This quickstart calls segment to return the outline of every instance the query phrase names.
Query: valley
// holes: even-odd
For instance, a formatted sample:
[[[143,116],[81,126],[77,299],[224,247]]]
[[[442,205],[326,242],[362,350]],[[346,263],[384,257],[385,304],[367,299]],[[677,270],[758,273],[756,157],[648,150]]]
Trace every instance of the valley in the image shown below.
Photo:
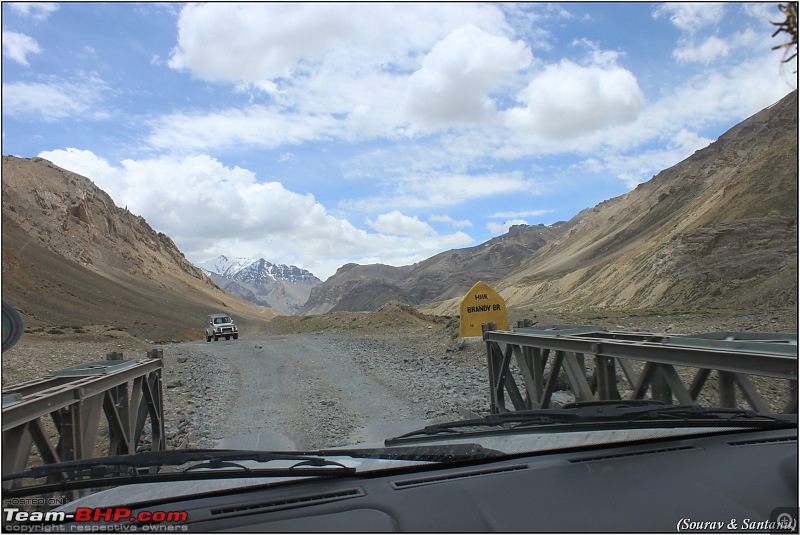
[[[295,266],[279,266],[262,258],[256,261],[222,257],[201,269],[188,261],[169,237],[153,230],[144,219],[118,206],[88,179],[38,158],[3,157],[3,296],[18,307],[29,327],[107,325],[156,342],[199,338],[204,316],[212,312],[226,311],[245,327],[261,327],[274,316],[298,314],[306,317],[341,312],[370,312],[397,300],[430,315],[456,316],[460,298],[477,281],[486,282],[502,295],[511,308],[564,315],[656,310],[728,310],[739,313],[797,309],[797,91],[727,131],[715,142],[624,195],[585,209],[568,221],[549,225],[514,225],[506,233],[477,246],[446,251],[411,266],[345,264],[325,282]]]
[[[312,288],[323,282],[308,271],[294,266],[276,265],[261,258],[255,261],[243,258],[230,258],[220,254],[218,258],[197,264],[220,288],[251,303],[272,309],[281,314],[296,314],[308,299]]]
[[[40,159],[3,158],[2,296],[18,308],[26,325],[21,342],[3,355],[3,386],[31,380],[72,365],[103,359],[107,352],[118,351],[138,359],[150,348],[163,348],[165,396],[170,444],[210,445],[222,437],[274,429],[304,415],[316,422],[315,435],[334,442],[365,437],[352,416],[377,404],[379,421],[396,409],[407,419],[457,418],[460,410],[487,411],[485,348],[479,339],[458,339],[458,300],[479,279],[492,285],[505,298],[512,327],[519,319],[530,319],[537,325],[573,324],[658,333],[751,332],[797,332],[797,113],[795,92],[722,135],[718,141],[631,191],[554,225],[516,225],[505,234],[474,247],[447,251],[412,266],[346,264],[324,283],[295,266],[278,266],[265,260],[220,259],[214,270],[204,271],[187,260],[169,237],[155,231],[141,218],[118,206],[88,179]],[[236,318],[241,339],[215,345],[201,342],[204,316],[223,310]],[[282,303],[264,307],[224,290],[227,283],[236,283],[254,295],[283,295]],[[349,395],[367,390],[374,394],[353,402]],[[289,395],[284,383],[297,385],[298,393]],[[226,281],[216,278],[236,264]],[[287,404],[278,409],[275,393]]]
[[[68,366],[104,359],[108,351],[119,351],[128,359],[142,359],[149,348],[163,349],[163,377],[166,433],[169,446],[211,447],[222,444],[243,448],[254,447],[254,435],[262,435],[263,445],[314,447],[370,441],[419,426],[426,421],[461,419],[464,409],[486,415],[489,405],[485,346],[479,338],[459,339],[457,319],[424,315],[401,303],[390,303],[373,312],[339,312],[316,316],[280,316],[258,328],[247,328],[239,340],[207,343],[200,339],[159,345],[106,326],[26,331],[18,345],[3,354],[3,386],[32,380]],[[792,308],[763,312],[738,312],[727,310],[660,310],[554,315],[513,308],[509,310],[511,323],[528,318],[540,325],[571,324],[600,326],[606,329],[668,333],[735,332],[797,332],[797,317]]]

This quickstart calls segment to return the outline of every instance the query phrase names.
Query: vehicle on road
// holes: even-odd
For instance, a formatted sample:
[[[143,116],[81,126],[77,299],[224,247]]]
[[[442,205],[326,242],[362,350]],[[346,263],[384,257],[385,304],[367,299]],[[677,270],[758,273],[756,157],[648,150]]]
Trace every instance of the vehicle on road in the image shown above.
[[[376,444],[306,451],[212,449],[159,451],[55,463],[3,476],[4,497],[13,499],[36,494],[95,491],[102,486],[112,488],[76,499],[48,513],[68,528],[116,529],[261,532],[412,531],[632,532],[728,531],[797,532],[797,414],[761,414],[746,410],[665,404],[651,399],[573,403],[558,409],[524,410],[426,426]],[[17,518],[8,512],[5,519],[8,528]]]
[[[210,342],[211,340],[218,341],[219,338],[223,337],[227,340],[233,339],[238,340],[238,329],[230,315],[223,313],[216,313],[207,316],[206,321],[205,332],[206,342]]]

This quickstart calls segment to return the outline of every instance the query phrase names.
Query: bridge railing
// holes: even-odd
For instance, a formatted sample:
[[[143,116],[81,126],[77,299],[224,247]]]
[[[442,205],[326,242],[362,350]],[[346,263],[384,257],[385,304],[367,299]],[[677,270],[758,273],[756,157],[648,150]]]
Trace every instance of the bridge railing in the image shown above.
[[[697,403],[717,406],[750,408],[758,412],[798,412],[797,374],[798,370],[797,335],[780,333],[712,333],[696,335],[673,335],[605,330],[594,326],[559,325],[534,328],[526,319],[512,331],[497,331],[495,323],[482,324],[483,336],[487,352],[491,413],[553,407],[553,395],[560,391],[567,391],[569,400],[580,401],[627,399],[654,399],[668,403]]]
[[[161,350],[151,350],[144,361],[122,360],[122,353],[109,353],[106,361],[88,363],[58,371],[45,378],[3,388],[2,417],[3,447],[2,452],[2,473],[7,474],[23,471],[31,464],[39,465],[106,455],[134,454],[138,449],[166,450],[166,441],[164,429]]]

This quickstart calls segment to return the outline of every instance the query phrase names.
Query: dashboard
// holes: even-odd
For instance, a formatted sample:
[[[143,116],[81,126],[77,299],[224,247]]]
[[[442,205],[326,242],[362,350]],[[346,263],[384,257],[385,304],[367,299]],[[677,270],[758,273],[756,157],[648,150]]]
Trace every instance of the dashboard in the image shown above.
[[[136,514],[143,511],[186,511],[187,523],[173,526],[171,531],[324,532],[439,532],[443,531],[616,532],[737,531],[769,527],[778,515],[789,513],[796,522],[798,501],[797,429],[740,432],[601,447],[596,446],[518,456],[471,465],[392,470],[324,480],[316,479],[269,487],[128,506]]]

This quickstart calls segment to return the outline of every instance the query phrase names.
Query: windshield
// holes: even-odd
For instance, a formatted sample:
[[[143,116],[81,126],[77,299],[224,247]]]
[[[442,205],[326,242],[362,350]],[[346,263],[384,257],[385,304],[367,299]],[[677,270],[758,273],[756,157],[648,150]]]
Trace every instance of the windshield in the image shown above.
[[[776,415],[797,414],[797,104],[791,38],[776,25],[788,16],[775,5],[752,8],[615,3],[551,4],[36,3],[3,2],[2,359],[4,498],[35,500],[14,491],[40,484],[44,502],[5,502],[35,511],[115,490],[117,501],[146,473],[167,497],[179,483],[186,494],[242,485],[237,470],[262,483],[332,479],[388,469],[419,470],[586,448],[780,429],[797,424]],[[286,453],[286,458],[150,457],[152,453],[221,450]],[[601,403],[653,402],[666,406],[732,409],[740,413],[670,412],[649,406],[640,417]],[[101,459],[101,463],[63,467],[59,463]],[[604,419],[580,405],[596,401]]]

